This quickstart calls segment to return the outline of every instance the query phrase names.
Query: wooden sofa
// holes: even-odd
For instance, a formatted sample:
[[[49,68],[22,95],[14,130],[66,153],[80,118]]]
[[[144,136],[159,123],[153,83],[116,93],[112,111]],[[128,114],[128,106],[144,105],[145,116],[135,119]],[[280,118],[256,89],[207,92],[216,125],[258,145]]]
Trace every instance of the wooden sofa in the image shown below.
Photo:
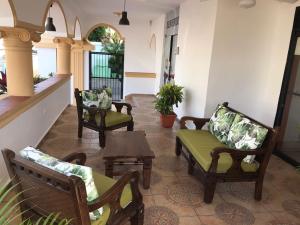
[[[71,224],[76,225],[113,225],[122,224],[129,219],[132,225],[142,225],[144,217],[144,204],[138,186],[138,172],[134,172],[126,174],[117,181],[97,173],[93,171],[94,180],[99,193],[100,197],[91,203],[87,203],[87,194],[85,185],[81,178],[77,176],[67,176],[49,169],[29,160],[23,158],[10,150],[7,149],[2,151],[7,168],[12,181],[12,185],[16,186],[18,192],[22,193],[20,199],[22,212],[30,210],[30,216],[36,215],[39,216],[47,216],[52,213],[60,213],[60,219],[71,219]],[[62,161],[69,162],[75,162],[79,165],[84,165],[86,160],[86,155],[83,153],[74,153],[65,157]],[[104,207],[104,212],[99,219],[94,221],[90,220],[89,213],[102,207]]]
[[[188,162],[188,173],[193,174],[195,165],[199,165],[201,177],[200,175],[201,182],[204,184],[204,202],[208,204],[212,202],[217,182],[255,182],[255,192],[254,196],[256,200],[261,200],[264,176],[271,155],[275,145],[276,144],[277,130],[264,125],[244,115],[242,115],[257,124],[269,130],[263,143],[260,148],[249,150],[239,150],[230,148],[222,143],[207,130],[201,130],[211,119],[207,118],[183,117],[180,121],[180,129],[177,134],[176,139],[176,155],[178,156],[182,153]],[[255,156],[255,162],[250,164],[244,162],[243,159],[250,155]],[[197,129],[195,130],[188,130],[186,124],[187,121],[192,121]],[[229,107],[227,103],[222,104],[234,113],[239,113],[239,112]]]

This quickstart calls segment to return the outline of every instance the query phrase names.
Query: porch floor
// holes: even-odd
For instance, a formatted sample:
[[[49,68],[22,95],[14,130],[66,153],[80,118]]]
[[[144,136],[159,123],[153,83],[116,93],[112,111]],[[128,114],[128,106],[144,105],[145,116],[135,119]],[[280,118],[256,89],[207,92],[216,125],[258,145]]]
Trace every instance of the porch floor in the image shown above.
[[[153,167],[151,186],[149,190],[145,190],[141,187],[146,208],[145,215],[145,225],[220,225],[228,224],[233,225],[277,225],[281,224],[290,225],[300,225],[300,174],[292,167],[277,157],[272,155],[265,179],[262,202],[256,202],[253,197],[254,191],[254,183],[234,183],[218,184],[216,193],[212,204],[208,205],[203,202],[203,186],[197,178],[197,170],[194,176],[188,176],[187,171],[187,163],[182,157],[178,158],[174,154],[175,142],[175,134],[178,124],[172,129],[164,129],[160,127],[159,114],[154,110],[153,103],[154,98],[149,96],[132,96],[131,102],[134,106],[133,113],[135,124],[135,130],[146,130],[147,139],[156,156]],[[103,151],[99,147],[97,133],[84,128],[83,139],[77,139],[77,115],[75,107],[68,107],[63,113],[38,147],[44,151],[56,157],[62,157],[72,152],[79,151],[85,152],[88,156],[87,165],[104,174],[104,164],[102,159]],[[126,170],[132,167],[127,166],[119,168]],[[133,167],[140,170],[141,168]]]

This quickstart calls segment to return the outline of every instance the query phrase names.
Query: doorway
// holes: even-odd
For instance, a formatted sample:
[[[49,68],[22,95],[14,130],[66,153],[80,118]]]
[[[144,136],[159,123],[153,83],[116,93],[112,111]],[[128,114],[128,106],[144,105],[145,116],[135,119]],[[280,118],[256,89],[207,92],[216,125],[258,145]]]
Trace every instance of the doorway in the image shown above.
[[[173,79],[174,81],[175,73],[176,58],[177,52],[177,39],[178,35],[176,34],[174,35],[172,35],[166,36],[166,51],[167,55],[165,64],[164,79],[164,83],[167,83],[172,81]]]
[[[119,32],[110,26],[101,24],[101,25],[94,27],[88,34],[88,40],[95,46],[95,50],[89,53],[89,89],[100,89],[104,87],[108,87],[112,89],[112,96],[113,100],[117,101],[123,99],[124,72],[124,54],[125,44],[123,39]]]
[[[295,166],[300,166],[300,6],[296,10],[293,28],[285,71],[279,100],[278,105],[277,113],[275,121],[275,126],[280,126],[280,131],[278,141],[276,148],[275,153],[290,163]]]

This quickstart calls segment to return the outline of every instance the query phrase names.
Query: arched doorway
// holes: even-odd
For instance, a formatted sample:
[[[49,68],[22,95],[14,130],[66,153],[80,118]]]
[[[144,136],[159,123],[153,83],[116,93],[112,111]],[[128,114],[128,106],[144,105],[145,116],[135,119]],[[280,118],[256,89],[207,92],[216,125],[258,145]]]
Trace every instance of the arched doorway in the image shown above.
[[[95,50],[90,52],[89,57],[89,89],[99,89],[104,87],[108,87],[112,89],[113,96],[113,100],[119,100],[123,98],[124,65],[124,54],[125,44],[124,40],[119,32],[113,27],[109,25],[104,24],[100,24],[95,26],[89,31],[87,36],[89,41],[95,46]]]

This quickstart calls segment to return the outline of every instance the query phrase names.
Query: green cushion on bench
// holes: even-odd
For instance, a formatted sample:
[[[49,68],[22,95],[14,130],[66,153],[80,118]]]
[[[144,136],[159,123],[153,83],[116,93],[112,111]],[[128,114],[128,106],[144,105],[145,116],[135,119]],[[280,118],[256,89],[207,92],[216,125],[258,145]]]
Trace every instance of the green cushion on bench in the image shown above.
[[[202,130],[188,130],[182,129],[177,132],[177,136],[188,149],[190,152],[205,171],[208,171],[211,165],[212,159],[210,154],[214,148],[219,147],[227,147],[223,144],[215,137],[208,131]],[[232,160],[231,156],[227,153],[222,153],[219,158],[217,172],[222,173],[226,172],[232,165]],[[242,169],[246,172],[255,172],[257,169],[257,165],[254,163],[250,164],[248,163],[242,162]]]

